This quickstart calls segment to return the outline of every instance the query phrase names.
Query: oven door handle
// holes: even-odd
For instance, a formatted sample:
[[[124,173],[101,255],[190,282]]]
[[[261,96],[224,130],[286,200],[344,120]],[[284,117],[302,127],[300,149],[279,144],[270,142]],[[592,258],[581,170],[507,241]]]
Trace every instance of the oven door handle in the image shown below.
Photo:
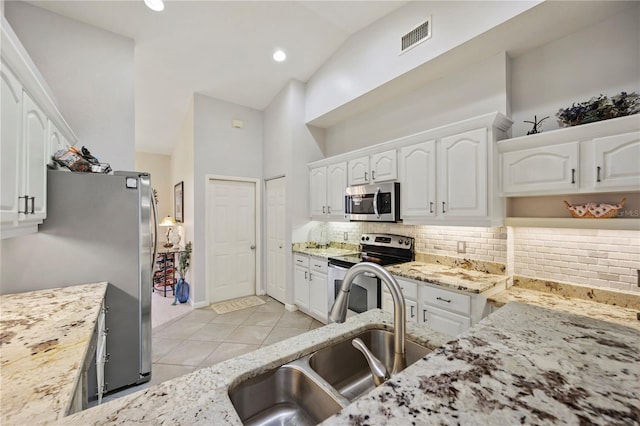
[[[380,218],[377,202],[378,201],[378,197],[380,193],[380,189],[378,186],[377,188],[374,196],[373,203],[374,212],[377,218]]]

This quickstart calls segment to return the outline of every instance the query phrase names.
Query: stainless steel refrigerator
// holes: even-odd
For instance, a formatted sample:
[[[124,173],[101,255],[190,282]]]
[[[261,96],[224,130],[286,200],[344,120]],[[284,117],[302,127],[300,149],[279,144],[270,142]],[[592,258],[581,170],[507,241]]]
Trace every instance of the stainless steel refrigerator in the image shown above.
[[[157,218],[149,174],[137,172],[116,172],[110,175],[49,170],[47,189],[47,217],[37,234],[2,240],[2,260],[0,293],[10,293],[105,281],[109,283],[106,296],[107,313],[106,318],[108,359],[105,365],[105,391],[109,392],[123,387],[148,381],[151,375],[151,314],[152,268],[157,240]]]

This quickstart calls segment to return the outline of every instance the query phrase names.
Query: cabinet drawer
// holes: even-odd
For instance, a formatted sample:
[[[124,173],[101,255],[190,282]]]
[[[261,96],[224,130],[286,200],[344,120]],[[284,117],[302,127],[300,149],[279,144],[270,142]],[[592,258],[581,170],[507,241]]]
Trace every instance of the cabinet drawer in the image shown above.
[[[313,271],[321,272],[322,273],[327,274],[328,264],[328,260],[324,258],[311,257],[309,260],[310,262],[310,269]]]
[[[470,296],[463,294],[448,291],[437,288],[424,286],[420,288],[420,300],[424,303],[454,312],[469,316],[470,314]]]
[[[396,278],[396,279],[402,290],[404,297],[413,300],[417,300],[418,294],[417,284],[416,283]]]
[[[309,267],[309,255],[296,254],[295,253],[293,262],[295,267],[296,266]]]

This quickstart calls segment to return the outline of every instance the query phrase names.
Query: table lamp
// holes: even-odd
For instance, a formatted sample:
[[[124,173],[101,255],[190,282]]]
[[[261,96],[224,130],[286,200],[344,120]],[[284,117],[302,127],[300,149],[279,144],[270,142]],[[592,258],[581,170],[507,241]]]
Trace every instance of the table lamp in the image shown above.
[[[173,230],[172,227],[176,225],[176,222],[174,218],[170,216],[166,216],[159,224],[160,227],[168,227],[168,229],[165,235],[166,237],[166,242],[163,246],[166,248],[170,248],[174,246],[170,239]]]

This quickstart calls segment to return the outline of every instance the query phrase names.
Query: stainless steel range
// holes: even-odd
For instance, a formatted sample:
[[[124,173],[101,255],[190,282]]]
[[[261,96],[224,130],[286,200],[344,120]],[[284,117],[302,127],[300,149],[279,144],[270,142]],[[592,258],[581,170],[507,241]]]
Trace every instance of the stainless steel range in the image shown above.
[[[407,262],[414,260],[414,238],[390,234],[363,234],[361,238],[362,252],[355,254],[331,257],[328,261],[329,265],[328,275],[329,295],[329,311],[333,304],[347,270],[354,265],[361,262],[373,262],[384,266]],[[349,314],[352,315],[376,308],[381,308],[381,281],[373,275],[361,274],[354,280],[349,299]]]

